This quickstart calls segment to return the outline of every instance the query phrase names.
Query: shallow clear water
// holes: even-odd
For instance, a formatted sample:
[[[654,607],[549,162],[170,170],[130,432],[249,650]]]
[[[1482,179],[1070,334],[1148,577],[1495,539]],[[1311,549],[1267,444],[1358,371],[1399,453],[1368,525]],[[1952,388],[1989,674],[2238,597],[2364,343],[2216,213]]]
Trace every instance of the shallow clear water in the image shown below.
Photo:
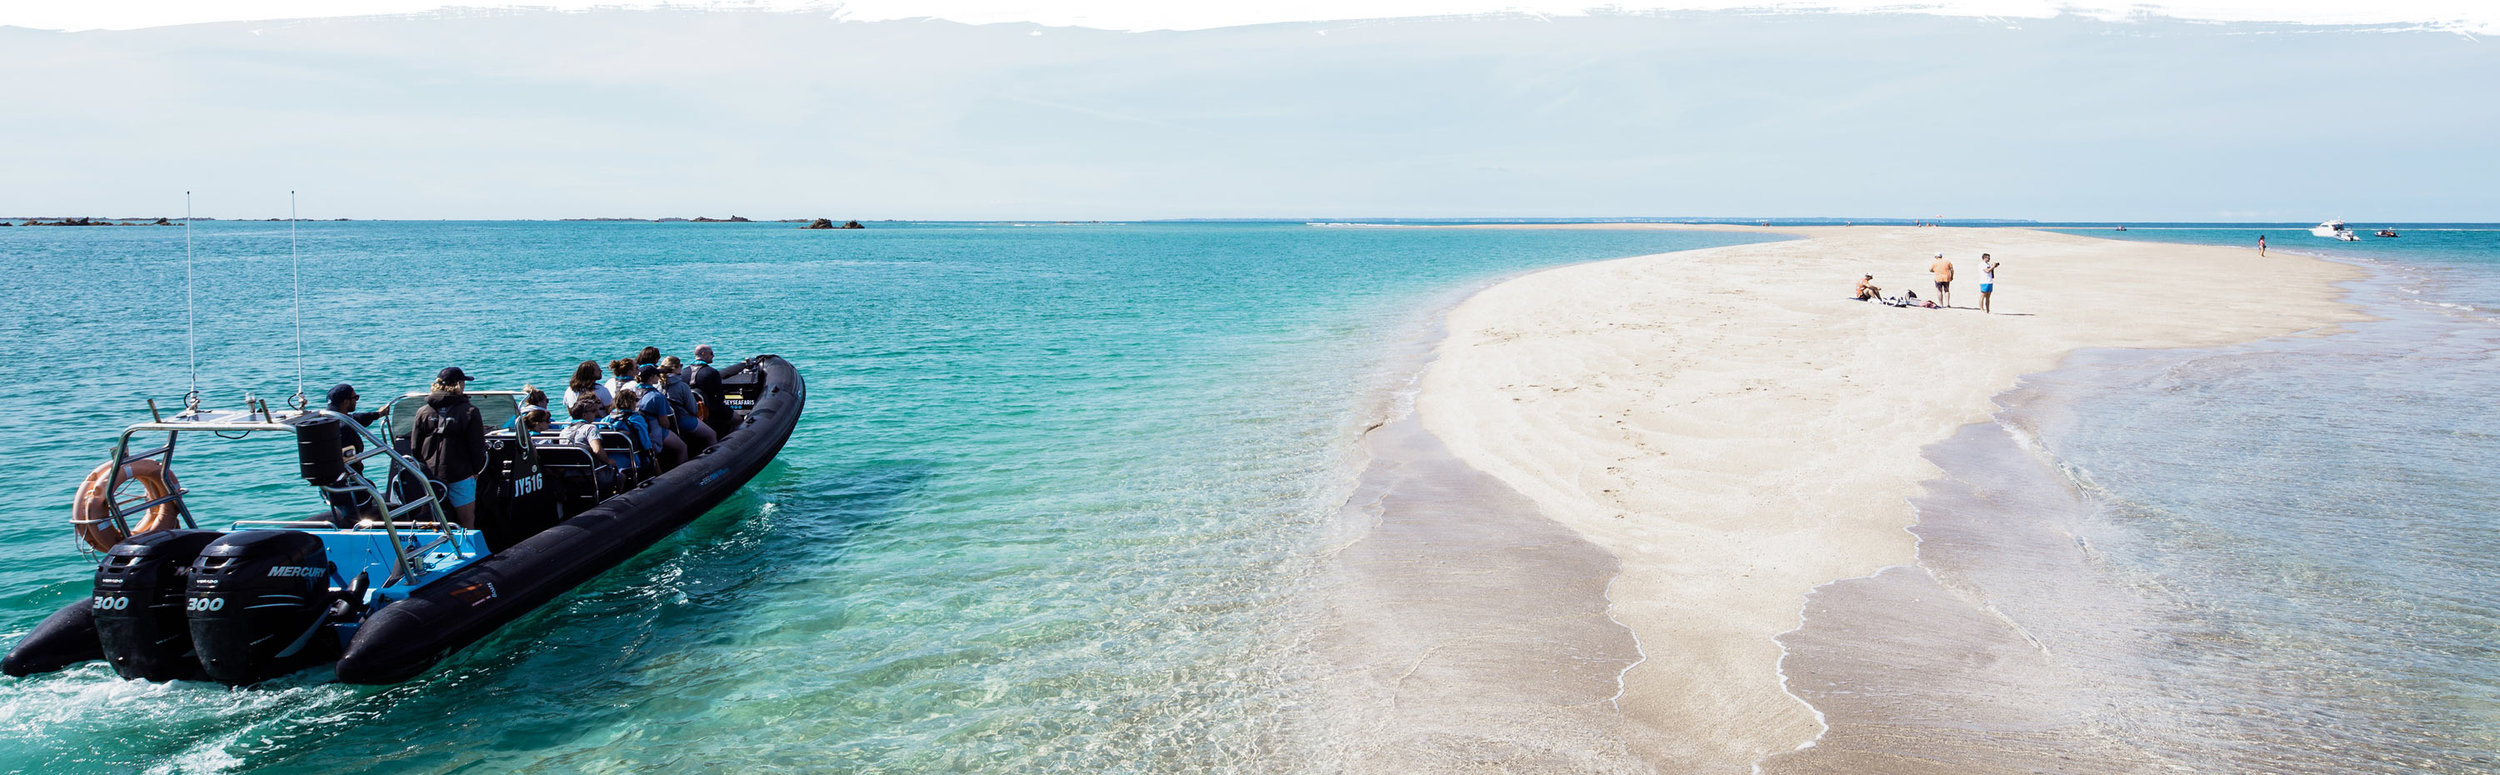
[[[1265,770],[1310,754],[1287,729],[1300,692],[1278,667],[1307,625],[1308,551],[1353,485],[1355,439],[1389,383],[1383,353],[1463,292],[1524,269],[1760,239],[1694,233],[1306,228],[1300,225],[926,224],[814,233],[779,224],[317,223],[303,226],[309,391],[349,379],[372,403],[455,363],[492,388],[559,385],[578,360],[713,343],[729,358],[774,351],[798,363],[811,388],[808,415],[778,462],[740,495],[675,537],[405,685],[380,689],[326,685],[315,674],[249,690],[121,682],[100,665],[0,682],[0,771],[449,769],[975,771]],[[164,228],[0,229],[0,336],[18,347],[23,381],[0,397],[0,436],[15,496],[0,515],[0,635],[11,641],[87,588],[89,574],[64,525],[71,490],[151,396],[170,408],[186,387],[181,230]],[[286,223],[203,222],[197,227],[200,385],[212,405],[234,406],[245,389],[280,399],[295,389]],[[189,447],[183,469],[207,522],[311,507],[310,491],[291,481],[281,439]]]
[[[1792,665],[1816,677],[1799,691],[1836,709],[1828,749],[1784,758],[1795,772],[1920,748],[1967,769],[2252,772],[2495,772],[2500,761],[2500,506],[2500,408],[2500,230],[2399,227],[2399,239],[2342,243],[2273,228],[2134,228],[2113,238],[2250,246],[2265,232],[2273,249],[2333,256],[2371,269],[2350,298],[2380,318],[2334,336],[2285,339],[2211,351],[2084,353],[2008,395],[1997,426],[1977,426],[1928,452],[1947,474],[1919,499],[1920,566],[1826,587],[1809,606],[1806,628],[1788,638]],[[1887,679],[1883,671],[1919,659],[1918,649],[1957,656]],[[1878,612],[1924,606],[1929,615],[1893,621]],[[1950,630],[1949,645],[1925,635]]]

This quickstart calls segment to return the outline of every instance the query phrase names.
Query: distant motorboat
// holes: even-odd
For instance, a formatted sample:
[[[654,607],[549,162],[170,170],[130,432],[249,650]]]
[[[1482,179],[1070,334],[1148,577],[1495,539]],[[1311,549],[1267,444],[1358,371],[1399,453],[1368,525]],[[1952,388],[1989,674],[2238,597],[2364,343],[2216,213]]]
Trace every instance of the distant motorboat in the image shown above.
[[[2330,220],[2312,228],[2311,233],[2317,236],[2344,241],[2358,241],[2359,237],[2347,227],[2345,222],[2338,220]]]
[[[2376,232],[2375,236],[2382,238],[2395,238],[2399,236],[2397,232],[2391,229],[2383,229]]]
[[[2119,232],[2127,231],[2127,226],[2119,225],[2114,227],[2113,231],[2121,231]]]

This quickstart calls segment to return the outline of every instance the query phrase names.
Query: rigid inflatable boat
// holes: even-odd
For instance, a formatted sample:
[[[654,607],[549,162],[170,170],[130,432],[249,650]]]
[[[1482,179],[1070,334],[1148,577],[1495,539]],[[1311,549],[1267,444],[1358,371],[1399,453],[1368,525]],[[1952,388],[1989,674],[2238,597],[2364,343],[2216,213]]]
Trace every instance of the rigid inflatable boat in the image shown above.
[[[724,397],[738,419],[716,446],[661,474],[622,432],[602,433],[602,454],[513,428],[518,393],[470,391],[488,428],[488,464],[478,481],[477,530],[447,520],[443,483],[428,481],[409,453],[408,439],[424,394],[401,397],[370,427],[325,409],[276,410],[249,400],[243,410],[186,410],[124,429],[114,455],[82,486],[72,526],[100,554],[92,594],[57,611],[10,651],[0,669],[19,677],[103,658],[124,678],[252,684],[330,663],[343,684],[389,684],[416,677],[445,657],[640,552],[728,498],[772,460],[787,441],[804,406],[804,384],[788,361],[768,354],[724,369]],[[258,431],[294,435],[300,475],[330,509],[300,518],[239,520],[225,530],[201,529],[172,470],[176,446],[187,437],[239,438]],[[133,438],[162,433],[163,445],[134,452]]]

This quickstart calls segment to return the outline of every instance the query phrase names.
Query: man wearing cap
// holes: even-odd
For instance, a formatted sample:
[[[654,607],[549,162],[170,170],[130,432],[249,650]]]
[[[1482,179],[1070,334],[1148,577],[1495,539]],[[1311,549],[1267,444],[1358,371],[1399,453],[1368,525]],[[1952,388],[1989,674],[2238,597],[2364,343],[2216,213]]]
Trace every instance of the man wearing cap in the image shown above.
[[[356,412],[359,396],[350,383],[339,383],[328,389],[326,409],[341,414],[360,425],[370,426],[379,419],[383,411]],[[326,492],[325,496],[333,508],[331,521],[342,528],[352,525],[357,516],[369,510],[371,498],[362,491],[347,492]],[[341,434],[343,456],[352,458],[364,450],[363,436],[352,431]],[[351,465],[361,474],[364,466],[360,462]]]
[[[1953,265],[1942,253],[1935,253],[1930,268],[1938,295],[1938,306],[1949,307],[1949,288],[1954,276]]]
[[[736,427],[735,413],[726,402],[722,372],[712,365],[713,349],[708,345],[700,345],[693,350],[695,363],[689,370],[688,382],[693,389],[700,393],[705,412],[704,423],[713,430],[716,438],[725,436]]]
[[[484,427],[480,413],[465,395],[464,385],[471,380],[459,367],[446,367],[438,373],[424,407],[417,411],[411,439],[417,458],[432,478],[445,484],[446,504],[461,527],[474,529],[477,479],[487,463]]]

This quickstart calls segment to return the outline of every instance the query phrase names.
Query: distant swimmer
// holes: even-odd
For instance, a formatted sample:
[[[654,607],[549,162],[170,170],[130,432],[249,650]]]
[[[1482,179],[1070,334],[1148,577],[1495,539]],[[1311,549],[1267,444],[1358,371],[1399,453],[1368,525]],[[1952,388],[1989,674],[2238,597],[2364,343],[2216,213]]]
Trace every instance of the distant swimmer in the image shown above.
[[[1991,296],[2000,264],[1993,260],[1990,254],[1983,253],[1981,257],[1983,264],[1983,278],[1980,287],[1980,307],[1983,312],[1992,314],[1991,307]]]
[[[1954,275],[1952,263],[1946,259],[1943,253],[1936,253],[1929,269],[1933,274],[1935,287],[1938,293],[1937,304],[1950,308],[1949,297],[1949,288]]]

